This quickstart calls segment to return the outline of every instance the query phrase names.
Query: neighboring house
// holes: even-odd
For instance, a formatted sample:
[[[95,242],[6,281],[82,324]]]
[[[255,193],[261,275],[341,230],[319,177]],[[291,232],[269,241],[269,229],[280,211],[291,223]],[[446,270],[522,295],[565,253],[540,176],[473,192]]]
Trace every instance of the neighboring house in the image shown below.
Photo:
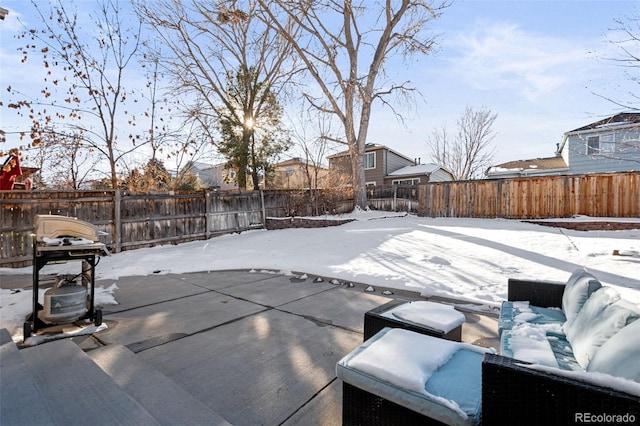
[[[225,163],[217,164],[213,165],[199,162],[193,162],[187,165],[187,170],[199,178],[203,186],[214,189],[225,190],[238,190],[236,179],[235,171],[229,169]]]
[[[570,174],[599,173],[640,170],[640,113],[621,113],[566,133],[557,151],[566,162],[570,169]]]
[[[564,159],[560,155],[553,157],[532,159],[528,160],[520,160],[512,161],[493,166],[487,170],[486,175],[490,178],[498,178],[523,177],[539,175],[556,175],[569,174],[569,169]]]
[[[435,164],[418,164],[416,165],[406,166],[390,173],[384,179],[384,185],[417,185],[423,183],[449,181],[453,181],[454,177],[452,173],[445,169]]]
[[[363,160],[364,164],[366,185],[371,186],[384,185],[386,177],[397,170],[407,166],[413,166],[417,162],[385,146],[371,143],[365,145],[365,152]],[[330,174],[336,173],[351,176],[351,164],[348,150],[328,157]]]
[[[275,164],[272,169],[267,180],[267,187],[270,189],[296,189],[323,188],[328,172],[328,168],[307,163],[299,157],[297,157]]]
[[[632,113],[620,113],[618,114],[565,133],[562,142],[558,145],[555,157],[509,162],[494,166],[488,169],[486,173],[487,177],[514,177],[540,175],[558,175],[636,171],[640,170],[640,114]]]

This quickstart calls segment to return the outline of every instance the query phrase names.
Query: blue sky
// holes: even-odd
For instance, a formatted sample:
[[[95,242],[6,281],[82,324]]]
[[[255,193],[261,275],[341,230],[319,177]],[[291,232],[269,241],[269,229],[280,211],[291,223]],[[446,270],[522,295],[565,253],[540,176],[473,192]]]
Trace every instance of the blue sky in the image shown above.
[[[451,134],[455,129],[456,121],[466,107],[486,107],[499,116],[494,124],[497,163],[513,160],[552,156],[564,133],[620,111],[618,107],[602,99],[596,94],[624,101],[624,89],[633,87],[621,69],[603,58],[619,54],[608,40],[615,39],[616,20],[640,15],[640,7],[637,1],[614,0],[604,1],[456,0],[433,25],[433,30],[438,36],[438,52],[389,70],[398,80],[410,79],[424,95],[413,107],[402,110],[407,118],[403,126],[387,110],[375,109],[369,132],[369,142],[384,144],[412,158],[428,159],[427,137],[437,128],[446,126]],[[10,10],[10,15],[0,23],[0,85],[4,99],[7,85],[16,86],[34,81],[31,73],[10,66],[15,54],[15,16],[22,13],[21,20],[29,19],[30,2],[23,0],[0,0],[0,6]],[[12,117],[0,116],[0,128],[10,129]],[[76,2],[83,7],[90,7],[95,3],[91,0]],[[30,81],[25,81],[24,75],[30,75]]]
[[[622,93],[616,84],[633,87],[623,76],[623,71],[602,58],[612,55],[613,45],[608,41],[615,37],[611,30],[617,26],[614,20],[640,14],[638,1],[502,1],[456,0],[435,25],[440,36],[440,49],[438,54],[422,59],[410,78],[422,87],[425,100],[405,132],[407,147],[399,150],[409,153],[413,148],[418,156],[428,133],[435,128],[445,126],[453,132],[456,121],[466,106],[485,106],[499,115],[495,123],[498,162],[539,157],[552,156],[564,133],[619,111],[617,107],[594,94],[618,98]]]

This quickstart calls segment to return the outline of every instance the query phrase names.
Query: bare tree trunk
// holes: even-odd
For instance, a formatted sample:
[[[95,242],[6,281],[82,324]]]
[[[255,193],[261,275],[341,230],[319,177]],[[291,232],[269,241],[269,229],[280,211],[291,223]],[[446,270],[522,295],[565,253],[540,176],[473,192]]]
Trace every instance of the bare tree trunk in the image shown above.
[[[269,24],[277,27],[281,35],[287,39],[306,66],[308,74],[321,90],[322,96],[312,93],[304,94],[306,100],[320,113],[333,115],[343,128],[343,133],[331,140],[347,145],[350,156],[355,205],[363,209],[367,208],[366,191],[363,164],[364,149],[374,101],[379,100],[386,105],[391,105],[385,98],[396,93],[405,95],[415,90],[406,82],[396,85],[386,80],[382,87],[377,81],[378,75],[384,71],[385,60],[398,50],[404,54],[428,54],[434,45],[433,36],[425,31],[427,22],[437,18],[447,4],[446,0],[435,7],[428,0],[407,0],[380,2],[358,1],[341,1],[293,2],[286,0],[257,0],[264,9]],[[301,30],[302,36],[294,37],[282,23],[284,15],[294,21]]]

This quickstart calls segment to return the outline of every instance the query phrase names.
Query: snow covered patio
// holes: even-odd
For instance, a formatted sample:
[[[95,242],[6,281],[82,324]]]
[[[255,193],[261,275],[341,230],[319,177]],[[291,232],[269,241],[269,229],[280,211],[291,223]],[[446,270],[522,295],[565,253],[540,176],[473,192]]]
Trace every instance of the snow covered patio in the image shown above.
[[[310,424],[337,425],[341,423],[342,389],[335,375],[336,362],[363,342],[364,313],[395,298],[420,299],[419,294],[396,290],[393,295],[382,295],[383,287],[372,293],[365,291],[366,285],[355,284],[352,288],[347,283],[298,274],[285,275],[263,271],[219,271],[212,272],[124,277],[115,281],[117,288],[112,293],[118,305],[104,305],[104,320],[109,328],[90,337],[78,337],[73,340],[93,358],[99,358],[100,351],[93,350],[104,346],[123,345],[148,365],[177,384],[206,407],[231,423],[239,425],[266,424]],[[463,341],[497,347],[497,319],[490,315],[467,312],[463,332]],[[22,278],[26,289],[30,284],[30,276],[11,276],[12,288],[18,288]],[[70,385],[66,395],[57,395],[55,399],[72,401],[79,396]],[[149,381],[148,396],[167,393]],[[191,411],[193,417],[184,417],[184,424],[197,424],[198,413]],[[45,343],[20,352],[29,352],[56,343]],[[107,366],[117,364],[119,355],[112,354]],[[97,404],[93,414],[99,418],[102,408]],[[96,283],[109,287],[114,280]],[[139,383],[145,376],[131,374]]]

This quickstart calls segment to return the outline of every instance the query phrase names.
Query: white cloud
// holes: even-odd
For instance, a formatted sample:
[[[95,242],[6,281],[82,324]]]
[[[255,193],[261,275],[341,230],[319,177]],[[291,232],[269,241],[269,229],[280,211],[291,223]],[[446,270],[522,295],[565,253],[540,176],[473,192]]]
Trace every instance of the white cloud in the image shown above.
[[[576,76],[576,70],[583,66],[588,59],[589,54],[583,40],[579,43],[574,40],[530,33],[513,24],[477,24],[478,30],[453,37],[449,47],[460,53],[451,58],[456,64],[455,71],[459,73],[466,83],[477,89],[490,90],[508,90],[514,93],[518,93],[529,101],[533,101],[560,88]]]

